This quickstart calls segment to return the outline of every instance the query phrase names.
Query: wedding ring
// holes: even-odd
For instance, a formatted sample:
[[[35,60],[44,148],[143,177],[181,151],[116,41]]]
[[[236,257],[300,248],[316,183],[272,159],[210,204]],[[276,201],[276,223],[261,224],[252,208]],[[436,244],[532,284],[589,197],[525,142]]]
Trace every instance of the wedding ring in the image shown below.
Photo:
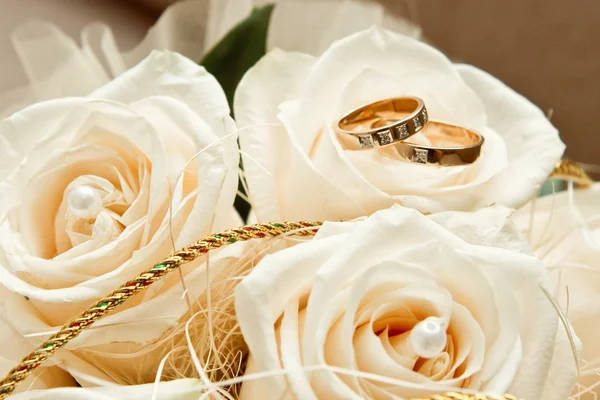
[[[380,153],[392,158],[417,164],[441,166],[454,166],[472,164],[479,158],[484,141],[484,137],[477,133],[464,127],[445,122],[431,120],[425,128],[418,134],[431,143],[426,145],[413,142],[419,137],[413,138],[411,142],[403,141],[391,146],[380,149]]]
[[[381,147],[376,150],[387,157],[402,161],[425,165],[448,166],[453,166],[471,164],[479,158],[484,141],[483,136],[462,126],[440,121],[430,120],[420,132],[408,140],[398,141],[389,146]],[[345,150],[365,150],[351,136],[338,134],[338,139]],[[375,127],[389,124],[388,120],[376,120],[370,122]]]
[[[358,108],[350,112],[340,119],[337,125],[338,134],[345,136],[345,142],[351,142],[351,147],[357,147],[361,149],[365,149],[388,145],[402,141],[419,132],[428,122],[428,114],[423,101],[416,97],[399,97],[375,102]],[[382,126],[376,126],[377,121],[390,121]]]

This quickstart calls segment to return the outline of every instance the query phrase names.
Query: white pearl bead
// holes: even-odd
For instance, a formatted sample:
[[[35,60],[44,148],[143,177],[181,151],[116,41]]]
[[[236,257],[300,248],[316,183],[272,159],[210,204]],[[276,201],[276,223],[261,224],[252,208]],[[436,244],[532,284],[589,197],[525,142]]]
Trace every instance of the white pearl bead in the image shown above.
[[[99,193],[92,187],[85,185],[80,185],[71,190],[68,197],[68,208],[69,212],[77,217],[84,219],[90,219],[95,217],[102,209],[102,199]]]
[[[441,324],[439,319],[434,317],[429,317],[419,322],[412,328],[410,335],[410,342],[413,349],[418,356],[424,358],[433,358],[445,349],[447,342],[447,335],[444,326]]]

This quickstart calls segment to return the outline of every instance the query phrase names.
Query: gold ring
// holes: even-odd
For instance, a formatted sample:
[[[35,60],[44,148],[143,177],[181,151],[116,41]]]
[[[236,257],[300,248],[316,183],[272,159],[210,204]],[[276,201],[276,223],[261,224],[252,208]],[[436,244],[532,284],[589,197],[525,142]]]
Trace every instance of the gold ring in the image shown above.
[[[425,165],[448,166],[454,166],[472,164],[479,158],[484,141],[483,136],[474,131],[455,124],[434,120],[430,120],[420,132],[409,140],[397,141],[391,145],[378,148],[379,153],[388,157],[402,161]],[[348,135],[337,134],[339,141],[346,150],[360,150],[365,149]],[[373,126],[387,124],[387,120],[372,121]],[[416,143],[418,138],[425,139],[428,144]]]
[[[379,150],[383,154],[400,160],[424,165],[447,166],[454,166],[472,164],[480,157],[485,137],[476,132],[461,126],[445,122],[431,120],[418,135],[427,139],[431,144],[420,144],[413,141],[419,137],[414,138],[410,141],[403,141]]]
[[[419,132],[428,122],[428,114],[423,101],[416,97],[399,97],[371,103],[353,110],[340,119],[337,125],[337,133],[345,137],[345,141],[350,142],[350,146],[354,148],[365,149],[388,145],[402,141]],[[387,122],[381,125],[381,121]]]

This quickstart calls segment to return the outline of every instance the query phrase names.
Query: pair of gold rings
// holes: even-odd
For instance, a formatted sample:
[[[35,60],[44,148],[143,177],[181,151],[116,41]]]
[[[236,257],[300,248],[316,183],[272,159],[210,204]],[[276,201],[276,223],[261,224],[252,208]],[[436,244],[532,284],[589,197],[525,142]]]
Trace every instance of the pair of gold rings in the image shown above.
[[[423,101],[416,97],[400,97],[380,101],[368,104],[350,112],[340,119],[337,125],[338,138],[343,147],[348,150],[365,150],[377,148],[386,155],[408,162],[427,165],[448,166],[464,165],[473,163],[479,158],[484,140],[483,136],[462,126],[440,121],[429,120],[428,112]],[[418,132],[425,144],[421,144],[412,140]]]

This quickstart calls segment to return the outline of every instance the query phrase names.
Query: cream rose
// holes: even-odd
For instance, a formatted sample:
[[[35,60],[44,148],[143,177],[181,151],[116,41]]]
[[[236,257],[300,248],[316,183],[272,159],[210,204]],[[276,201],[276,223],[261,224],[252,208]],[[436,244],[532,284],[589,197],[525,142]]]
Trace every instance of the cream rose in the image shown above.
[[[150,399],[165,400],[196,400],[202,396],[202,386],[199,380],[193,379],[183,379],[166,382],[162,382],[155,384],[90,388],[58,388],[50,390],[35,390],[10,397],[13,400],[146,400]]]
[[[53,331],[101,297],[168,255],[173,249],[170,233],[171,226],[176,249],[213,232],[242,223],[232,206],[237,187],[238,156],[235,127],[222,89],[213,77],[192,61],[176,53],[155,52],[140,64],[87,98],[68,98],[35,104],[0,122],[0,186],[0,281],[11,293],[2,297],[0,312],[7,329],[19,333],[32,350]],[[186,295],[177,275],[156,284],[92,327],[58,353],[53,361],[76,378],[81,385],[130,384],[153,382],[160,357],[151,352],[157,349],[156,339],[169,330],[188,310],[186,296],[194,305],[208,286],[202,258],[183,269],[189,289]],[[241,249],[235,246],[211,257],[212,277],[236,261]],[[190,159],[203,150],[188,166],[182,179],[176,180]],[[14,366],[24,354],[11,356]],[[168,209],[172,203],[172,224]]]
[[[597,372],[600,367],[600,343],[597,336],[600,331],[600,220],[599,216],[600,194],[600,184],[596,183],[589,190],[576,190],[573,194],[566,192],[537,199],[532,211],[532,203],[518,211],[513,217],[514,221],[524,232],[536,254],[544,260],[556,285],[559,302],[562,308],[582,342],[583,349],[581,369],[581,378],[572,396],[576,398],[590,396],[587,392],[600,396],[600,377]]]
[[[493,77],[472,66],[454,64],[432,46],[379,28],[373,28],[336,42],[319,57],[281,51],[272,51],[244,76],[236,92],[234,109],[238,126],[245,131],[239,135],[245,171],[254,210],[259,220],[345,219],[369,214],[397,203],[426,212],[437,212],[451,210],[469,211],[493,204],[517,207],[528,200],[538,184],[545,180],[565,148],[556,130],[547,120],[541,110]],[[334,127],[341,116],[355,107],[373,101],[398,96],[418,96],[425,100],[431,119],[439,119],[465,126],[481,133],[485,138],[483,153],[477,162],[467,166],[436,168],[401,162],[374,151],[343,151],[335,136]]]
[[[326,223],[314,239],[265,257],[236,288],[236,312],[242,332],[251,352],[241,395],[243,400],[288,398],[309,399],[408,399],[448,391],[504,393],[527,399],[564,400],[576,381],[576,364],[563,328],[555,311],[540,287],[552,291],[547,271],[541,261],[525,253],[527,246],[514,227],[507,223],[510,210],[502,208],[484,209],[475,213],[446,212],[427,217],[415,211],[397,206],[361,221],[346,223]],[[270,378],[253,379],[253,374],[268,373]],[[276,374],[282,367],[287,374]]]

